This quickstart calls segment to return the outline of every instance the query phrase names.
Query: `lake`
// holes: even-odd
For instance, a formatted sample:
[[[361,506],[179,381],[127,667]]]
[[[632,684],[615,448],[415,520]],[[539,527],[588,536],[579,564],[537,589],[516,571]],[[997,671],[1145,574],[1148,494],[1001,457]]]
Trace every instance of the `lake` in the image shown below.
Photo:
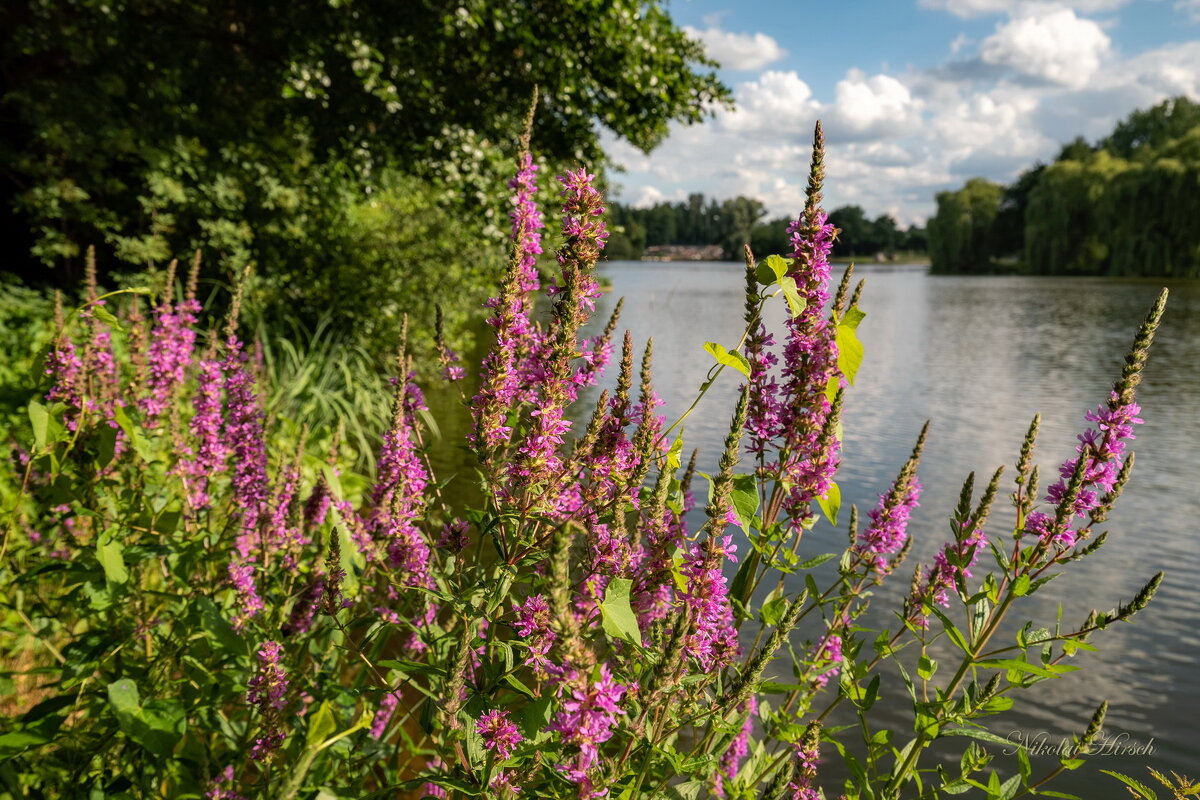
[[[990,731],[1048,749],[1083,729],[1100,700],[1111,701],[1105,729],[1117,750],[1139,748],[1145,753],[1103,753],[1050,786],[1087,797],[1124,795],[1121,785],[1098,770],[1113,769],[1152,783],[1146,767],[1200,776],[1200,668],[1200,547],[1200,484],[1200,281],[934,276],[921,267],[865,265],[855,272],[868,280],[861,306],[867,315],[858,331],[867,355],[845,405],[843,463],[838,477],[845,505],[856,503],[864,514],[893,480],[925,419],[933,421],[919,476],[926,487],[908,530],[917,539],[911,558],[927,563],[948,534],[947,520],[966,474],[974,470],[983,484],[998,465],[1012,466],[1033,413],[1043,414],[1038,456],[1043,476],[1054,477],[1085,425],[1083,413],[1105,401],[1136,328],[1163,284],[1171,287],[1171,299],[1138,395],[1146,423],[1136,430],[1136,469],[1109,522],[1109,543],[1098,554],[1073,564],[1010,615],[1052,627],[1060,604],[1065,624],[1080,624],[1092,607],[1105,611],[1131,598],[1157,570],[1167,576],[1153,603],[1130,623],[1116,625],[1091,637],[1099,652],[1076,655],[1080,671],[1022,694],[1012,712],[986,719]],[[598,304],[597,318],[606,318],[618,296],[626,298],[620,329],[630,328],[637,343],[654,336],[656,388],[666,402],[664,413],[671,422],[689,405],[712,362],[702,345],[709,340],[732,346],[742,332],[742,264],[609,262],[598,270],[614,287]],[[687,423],[685,448],[700,447],[702,471],[715,465],[740,376],[727,369]],[[901,703],[904,688],[891,675],[883,685],[885,714],[875,722],[896,728],[901,745],[911,728],[911,708]],[[878,590],[869,624],[895,628],[885,614],[907,590],[912,560]],[[844,534],[822,523],[804,539],[810,555],[844,548]],[[993,765],[1009,775],[1017,769],[1015,756],[992,744]],[[994,513],[989,531],[1002,536],[1012,514]],[[823,774],[827,792],[835,797],[839,775],[832,763]],[[1054,756],[1034,757],[1034,778],[1055,766]],[[781,331],[784,311],[778,301],[767,323]],[[996,510],[1012,490],[1006,482]]]

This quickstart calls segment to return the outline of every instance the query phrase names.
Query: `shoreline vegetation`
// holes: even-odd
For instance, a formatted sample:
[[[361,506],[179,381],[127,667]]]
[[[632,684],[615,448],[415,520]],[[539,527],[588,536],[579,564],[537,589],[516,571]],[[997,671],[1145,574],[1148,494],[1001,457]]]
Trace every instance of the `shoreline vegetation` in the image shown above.
[[[729,262],[719,245],[659,245],[645,248],[640,258],[609,258],[610,261],[620,260],[650,262]],[[876,252],[858,256],[831,256],[828,261],[832,264],[849,265],[880,264],[929,266],[928,253],[916,251]]]
[[[1200,231],[1194,223],[1200,216],[1200,198],[1195,191],[1200,178],[1200,105],[1182,96],[1131,114],[1107,136],[1091,144],[1081,137],[1065,145],[1050,164],[1036,164],[1007,185],[972,177],[961,189],[937,194],[937,213],[927,224],[932,272],[960,274],[1018,274],[1078,276],[1200,277]]]

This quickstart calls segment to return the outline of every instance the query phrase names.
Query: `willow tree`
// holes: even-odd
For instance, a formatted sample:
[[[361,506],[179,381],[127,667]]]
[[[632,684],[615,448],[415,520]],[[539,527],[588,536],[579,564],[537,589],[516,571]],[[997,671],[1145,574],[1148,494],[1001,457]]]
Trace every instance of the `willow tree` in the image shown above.
[[[996,250],[993,231],[993,226],[1000,209],[1004,187],[981,178],[973,178],[962,189],[953,192],[945,191],[937,194],[937,214],[928,222],[929,251],[932,271],[937,272],[988,272],[992,267]]]

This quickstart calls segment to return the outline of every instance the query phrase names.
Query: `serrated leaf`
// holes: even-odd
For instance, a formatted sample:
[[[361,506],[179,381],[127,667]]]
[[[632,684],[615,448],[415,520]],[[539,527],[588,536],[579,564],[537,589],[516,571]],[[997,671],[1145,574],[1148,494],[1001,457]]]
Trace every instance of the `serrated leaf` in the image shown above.
[[[1101,769],[1100,771],[1113,777],[1124,783],[1145,800],[1157,800],[1157,796],[1155,792],[1148,787],[1129,776],[1113,771]]]
[[[719,363],[736,369],[748,378],[750,377],[750,364],[740,352],[734,351],[729,351],[720,344],[713,342],[707,342],[704,347]]]

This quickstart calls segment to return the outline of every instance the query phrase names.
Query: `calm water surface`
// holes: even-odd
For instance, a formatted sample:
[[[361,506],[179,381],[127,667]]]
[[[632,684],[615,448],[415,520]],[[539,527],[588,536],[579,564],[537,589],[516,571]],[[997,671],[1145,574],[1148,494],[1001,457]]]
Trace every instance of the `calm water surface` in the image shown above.
[[[927,562],[949,533],[947,520],[965,475],[974,470],[983,484],[997,466],[1012,465],[1033,413],[1043,414],[1038,459],[1045,477],[1072,453],[1085,411],[1104,402],[1136,327],[1163,285],[1161,281],[1003,277],[968,278],[933,276],[920,267],[865,267],[857,272],[868,281],[862,304],[867,316],[859,330],[867,356],[845,404],[843,465],[838,477],[845,504],[856,503],[864,512],[890,484],[926,418],[933,422],[920,473],[926,489],[908,530],[917,538],[912,557]],[[1138,395],[1146,423],[1137,430],[1137,467],[1109,523],[1109,544],[1095,556],[1071,565],[1012,615],[1052,627],[1060,604],[1065,624],[1080,624],[1093,607],[1105,611],[1132,597],[1155,571],[1166,570],[1166,579],[1154,602],[1130,624],[1119,624],[1091,639],[1101,650],[1075,657],[1081,671],[1025,692],[1012,712],[988,718],[989,728],[998,735],[1054,745],[1083,729],[1099,701],[1111,701],[1106,731],[1125,747],[1141,746],[1152,753],[1099,755],[1052,786],[1090,798],[1123,796],[1120,785],[1097,770],[1111,769],[1149,780],[1146,767],[1200,776],[1200,632],[1200,569],[1198,480],[1200,464],[1200,282],[1168,282],[1172,296]],[[612,262],[600,267],[615,289],[600,301],[597,317],[606,317],[618,297],[626,298],[621,328],[629,328],[638,342],[654,336],[656,385],[672,421],[687,407],[711,363],[703,342],[735,343],[741,331],[741,264]],[[714,465],[733,405],[737,376],[727,370],[686,425],[686,447],[700,447],[703,470]],[[911,728],[911,710],[901,703],[905,690],[894,677],[882,690],[894,700],[876,722],[896,729],[901,745]],[[884,613],[907,591],[908,577],[897,574],[879,590],[868,624],[894,628]],[[842,549],[845,535],[822,524],[805,538],[812,554]],[[994,745],[995,767],[1011,774],[1017,759]],[[1035,776],[1054,767],[1055,758],[1034,758]],[[1012,518],[994,514],[991,530],[998,535]],[[768,322],[781,330],[782,308]]]

